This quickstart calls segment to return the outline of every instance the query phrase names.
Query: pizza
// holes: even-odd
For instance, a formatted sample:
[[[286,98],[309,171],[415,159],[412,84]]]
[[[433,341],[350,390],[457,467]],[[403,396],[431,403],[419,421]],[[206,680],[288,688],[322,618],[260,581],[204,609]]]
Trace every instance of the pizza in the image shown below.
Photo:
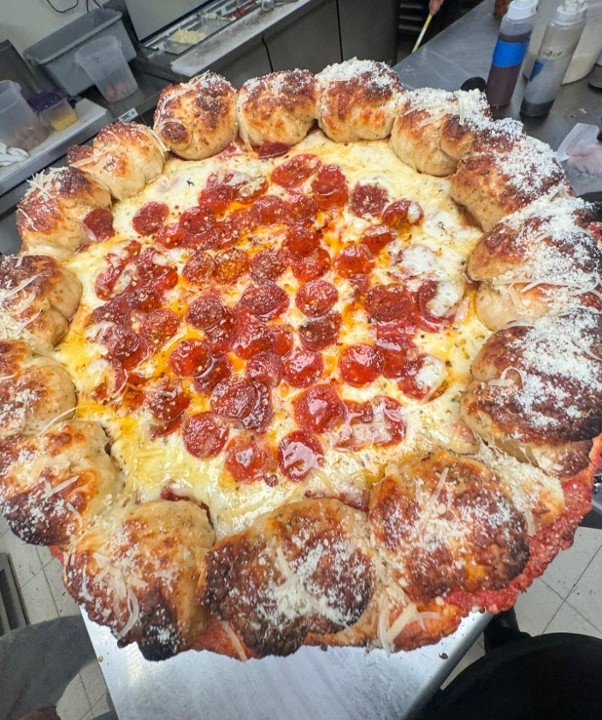
[[[602,432],[602,259],[588,204],[574,197],[550,148],[525,135],[519,122],[492,120],[482,93],[404,89],[395,73],[382,63],[355,60],[328,67],[316,76],[305,70],[282,71],[247,81],[239,90],[211,71],[161,92],[152,128],[120,121],[102,129],[90,146],[71,148],[68,166],[35,177],[16,214],[24,249],[0,263],[0,506],[13,531],[26,542],[51,545],[63,561],[65,586],[93,620],[110,628],[121,646],[136,642],[146,659],[161,660],[188,649],[209,650],[241,659],[290,654],[303,645],[381,647],[389,653],[439,641],[471,610],[503,611],[569,544],[590,503]]]

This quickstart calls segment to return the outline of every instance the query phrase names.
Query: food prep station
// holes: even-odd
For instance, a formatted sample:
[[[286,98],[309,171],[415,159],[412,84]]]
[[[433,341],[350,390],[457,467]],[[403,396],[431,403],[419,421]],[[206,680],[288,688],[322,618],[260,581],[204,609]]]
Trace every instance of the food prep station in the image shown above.
[[[201,713],[206,720],[232,720],[245,716],[268,719],[285,717],[291,720],[398,720],[411,718],[437,689],[488,623],[487,615],[474,614],[464,620],[457,632],[437,645],[389,656],[381,649],[370,653],[358,648],[303,648],[291,657],[241,663],[224,657],[191,651],[157,664],[145,661],[135,645],[120,649],[110,632],[84,618],[119,717],[123,720],[140,720],[150,717],[191,720]],[[119,117],[133,118],[151,111],[162,87],[212,67],[237,84],[252,76],[287,67],[307,67],[318,72],[326,64],[355,56],[392,60],[387,39],[391,32],[391,15],[386,18],[386,29],[369,30],[366,18],[375,17],[374,4],[351,0],[300,0],[280,4],[270,0],[217,0],[158,29],[163,19],[143,17],[134,68],[139,90],[118,103],[103,103],[95,90],[75,105],[79,123],[52,135],[31,153],[28,162],[0,170],[0,215],[5,214],[5,225],[14,224],[12,209],[23,190],[25,178],[60,159],[69,145],[88,141],[106,122]],[[486,76],[499,25],[492,14],[493,0],[487,0],[395,68],[406,87],[432,86],[455,91],[469,77]],[[576,122],[599,124],[600,96],[582,80],[563,88],[548,118],[525,122],[526,131],[556,147]],[[8,240],[0,222],[0,251],[15,250]],[[339,12],[346,2],[359,13],[353,20]],[[314,32],[315,43],[299,42],[298,36]],[[505,114],[518,117],[518,100],[510,105]],[[136,9],[145,3],[132,0],[132,22],[136,25]],[[344,24],[352,22],[355,32],[345,35]],[[380,48],[373,34],[385,38]],[[602,513],[599,495],[595,503]],[[174,4],[182,8],[186,0]]]

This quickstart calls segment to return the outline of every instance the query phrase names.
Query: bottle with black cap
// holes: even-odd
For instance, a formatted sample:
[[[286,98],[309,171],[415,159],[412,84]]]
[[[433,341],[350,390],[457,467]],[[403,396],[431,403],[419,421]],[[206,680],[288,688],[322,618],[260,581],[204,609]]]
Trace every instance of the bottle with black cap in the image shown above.
[[[502,107],[510,103],[522,63],[526,54],[533,26],[533,21],[538,0],[513,0],[508,7],[507,13],[502,19],[498,38],[494,51],[486,88],[486,96],[492,108]]]
[[[549,113],[585,26],[587,6],[580,0],[568,0],[557,9],[555,15],[546,28],[538,54],[532,69],[520,110],[521,114],[530,117],[541,117]]]

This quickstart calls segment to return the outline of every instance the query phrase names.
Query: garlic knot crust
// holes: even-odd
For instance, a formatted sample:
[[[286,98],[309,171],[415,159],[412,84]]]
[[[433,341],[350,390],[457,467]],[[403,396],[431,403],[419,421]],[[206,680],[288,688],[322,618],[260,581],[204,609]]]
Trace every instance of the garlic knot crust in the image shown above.
[[[167,87],[161,92],[154,115],[153,129],[169,149],[181,158],[199,160],[219,153],[234,140],[237,130],[236,105],[236,89],[222,77],[214,72],[209,71],[193,78],[189,82]]]
[[[248,530],[219,542],[207,555],[199,588],[200,599],[238,634],[250,652],[260,655],[288,655],[306,642],[309,634],[324,635],[350,627],[358,621],[369,602],[376,580],[376,557],[369,541],[369,528],[364,514],[336,500],[305,500],[285,507],[261,518]]]
[[[190,502],[171,502],[160,500],[140,506],[115,507],[77,538],[70,550],[65,567],[65,577],[72,594],[86,609],[91,619],[109,626],[123,645],[136,641],[146,659],[160,660],[187,649],[202,630],[206,619],[206,610],[195,603],[195,592],[202,558],[214,541],[214,536],[205,510]]]
[[[490,119],[490,111],[483,95],[477,91],[451,93],[428,88],[404,92],[391,132],[391,146],[400,159],[418,171],[437,176],[445,176],[454,173],[458,160],[475,144],[478,131],[482,133],[496,125]]]
[[[568,306],[580,304],[600,309],[600,286],[602,274],[602,254],[591,232],[587,230],[587,205],[579,198],[561,198],[552,203],[537,200],[524,210],[506,217],[483,236],[471,254],[467,269],[471,278],[482,282],[476,297],[477,311],[482,321],[492,330],[497,330],[516,320],[531,321],[551,311],[557,312]]]
[[[13,434],[0,440],[0,507],[13,532],[26,542],[66,547],[108,505],[122,493],[122,483],[118,480],[117,470],[105,450],[108,440],[101,427],[95,423],[79,421],[56,422],[52,427],[33,435]]]
[[[572,194],[561,167],[548,145],[532,138],[524,137],[513,144],[511,149],[502,150],[492,149],[476,153],[460,160],[456,171],[451,178],[451,197],[467,208],[484,230],[489,230],[507,214],[521,210],[540,197],[550,196],[550,200]]]
[[[29,542],[57,545],[63,555],[67,589],[95,621],[109,626],[121,645],[137,643],[149,659],[163,659],[191,648],[244,659],[292,653],[303,644],[409,650],[451,633],[469,611],[508,609],[562,548],[570,546],[576,527],[590,506],[593,474],[602,464],[602,324],[600,313],[600,250],[590,229],[591,206],[572,197],[550,149],[525,136],[520,123],[492,120],[478,92],[403,91],[394,73],[383,64],[353,60],[320,72],[291,71],[249,81],[234,95],[227,81],[211,73],[163,92],[155,130],[118,122],[102,131],[91,148],[72,149],[70,159],[81,168],[59,171],[87,189],[101,188],[102,202],[74,198],[53,180],[33,186],[20,205],[23,211],[43,201],[62,213],[61,223],[81,233],[69,246],[58,240],[62,260],[27,253],[0,261],[0,507],[15,532]],[[172,155],[159,134],[171,126]],[[212,110],[222,119],[211,131]]]
[[[85,146],[76,146],[68,151],[68,160],[71,166],[78,169],[90,178],[107,187],[113,197],[119,200],[139,193],[147,183],[159,176],[163,168],[166,157],[165,147],[153,130],[139,123],[129,122],[116,122],[103,128],[96,136],[91,147]]]
[[[286,145],[295,145],[307,135],[317,116],[318,88],[316,78],[310,71],[297,69],[276,72],[246,81],[240,89],[237,98],[237,113],[240,137],[247,145],[260,146],[264,143],[280,143]]]
[[[16,214],[17,228],[24,243],[28,250],[50,255],[59,259],[66,259],[87,240],[83,224],[87,215],[95,209],[108,207],[112,201],[104,183],[73,167],[54,169],[46,174],[40,173],[31,180],[31,189],[18,204]]]
[[[563,475],[572,475],[586,465],[591,442],[602,430],[602,318],[599,312],[583,308],[576,308],[559,315],[552,314],[541,317],[531,325],[513,325],[497,332],[486,342],[472,365],[474,379],[461,400],[465,421],[479,434],[491,438],[498,446],[518,456],[523,455],[548,470]]]
[[[38,352],[51,349],[67,331],[69,321],[77,309],[81,295],[81,284],[73,274],[63,268],[51,257],[43,255],[20,255],[0,258],[0,338],[22,338]]]
[[[356,140],[369,140],[382,139],[389,136],[402,95],[402,86],[397,74],[384,63],[367,60],[354,60],[329,66],[319,73],[318,78],[320,90],[318,122],[321,128],[328,137],[336,142],[346,143]]]
[[[57,418],[67,418],[75,409],[77,401],[74,386],[67,371],[61,364],[50,358],[32,356],[30,348],[25,342],[14,340],[12,341],[0,341],[0,437],[16,433],[33,434],[44,431]]]

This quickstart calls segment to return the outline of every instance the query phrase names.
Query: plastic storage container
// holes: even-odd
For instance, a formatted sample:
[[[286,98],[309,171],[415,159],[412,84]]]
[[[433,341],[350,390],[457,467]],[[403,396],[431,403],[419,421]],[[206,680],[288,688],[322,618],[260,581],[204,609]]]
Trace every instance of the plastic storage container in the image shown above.
[[[36,44],[25,50],[24,55],[33,63],[42,66],[45,70],[68,95],[76,95],[92,86],[93,82],[83,68],[76,64],[74,58],[75,52],[90,40],[113,35],[120,43],[124,57],[129,61],[135,57],[135,50],[121,21],[122,16],[120,12],[108,9],[95,9],[75,20]]]
[[[29,104],[40,118],[55,130],[60,131],[74,124],[77,120],[77,115],[63,94],[58,91],[48,91],[36,95],[28,100]]]
[[[136,91],[138,86],[124,56],[118,38],[107,36],[88,42],[75,52],[75,62],[82,67],[100,91],[106,100],[113,102],[124,99]]]
[[[0,141],[10,147],[17,147],[28,151],[35,147],[45,140],[48,135],[47,129],[22,96],[19,84],[9,80],[0,81]]]

